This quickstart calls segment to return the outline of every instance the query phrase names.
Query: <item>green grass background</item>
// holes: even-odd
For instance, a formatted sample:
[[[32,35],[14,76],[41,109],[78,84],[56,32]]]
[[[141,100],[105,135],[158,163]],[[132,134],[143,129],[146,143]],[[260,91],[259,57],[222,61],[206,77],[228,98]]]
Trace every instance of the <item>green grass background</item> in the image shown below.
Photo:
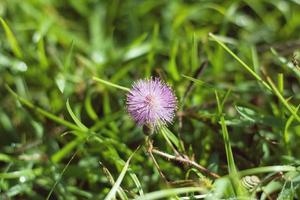
[[[126,91],[108,85],[114,83],[129,88],[135,80],[157,75],[170,84],[178,97],[178,112],[173,123],[168,127],[184,147],[181,152],[222,177],[246,169],[241,175],[258,175],[264,182],[260,185],[264,191],[253,195],[260,199],[291,199],[299,197],[300,192],[298,188],[300,177],[297,167],[300,163],[299,154],[300,118],[297,113],[300,96],[300,69],[297,65],[300,45],[300,0],[235,0],[231,1],[187,0],[64,0],[0,0],[0,9],[0,199],[98,199],[114,199],[115,193],[117,199],[155,199],[157,194],[172,199],[180,199],[175,193],[182,193],[186,196],[192,195],[191,191],[200,190],[202,194],[218,195],[210,198],[237,198],[241,196],[234,181],[224,178],[214,180],[197,170],[183,164],[155,156],[161,170],[173,184],[167,185],[161,177],[145,149],[145,137],[141,127],[136,126],[127,114],[125,102]],[[172,155],[172,150],[160,132],[153,136],[155,148]],[[196,189],[182,189],[185,185],[178,182],[191,180]],[[108,81],[107,85],[96,81],[93,77]],[[138,145],[142,147],[133,155]],[[124,164],[132,154],[131,161]],[[121,182],[119,187],[117,179]]]

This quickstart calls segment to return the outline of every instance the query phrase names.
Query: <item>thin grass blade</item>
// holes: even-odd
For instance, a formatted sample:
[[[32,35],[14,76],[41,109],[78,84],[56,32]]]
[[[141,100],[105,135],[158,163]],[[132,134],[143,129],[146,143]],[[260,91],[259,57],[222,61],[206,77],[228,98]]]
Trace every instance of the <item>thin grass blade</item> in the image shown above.
[[[271,91],[271,89],[269,85],[254,71],[253,72],[252,68],[243,61],[233,52],[219,39],[218,38],[218,37],[211,33],[209,33],[209,36],[215,41],[223,48],[234,58],[248,71],[251,75],[264,85],[267,89]]]
[[[129,164],[133,156],[138,149],[129,157],[129,158],[126,162],[118,178],[110,191],[107,195],[104,200],[111,200],[115,198],[116,194],[121,183],[129,167]]]
[[[0,17],[0,21],[2,26],[4,30],[8,41],[12,49],[12,50],[16,57],[21,58],[23,57],[23,55],[18,43],[13,33],[3,18]]]
[[[167,199],[167,197],[168,197],[181,194],[193,192],[202,192],[205,190],[199,187],[186,187],[184,188],[167,189],[163,190],[157,191],[145,194],[144,196],[141,196],[135,199],[136,200],[148,200],[163,199]]]
[[[81,129],[83,130],[81,131],[87,132],[88,130],[88,129],[77,117],[72,110],[69,103],[69,100],[67,100],[66,105],[68,111],[70,115],[74,121],[77,126]]]
[[[126,87],[121,86],[110,82],[96,77],[92,77],[94,78],[92,79],[96,81],[112,87],[123,90],[127,92],[131,90],[130,89]]]

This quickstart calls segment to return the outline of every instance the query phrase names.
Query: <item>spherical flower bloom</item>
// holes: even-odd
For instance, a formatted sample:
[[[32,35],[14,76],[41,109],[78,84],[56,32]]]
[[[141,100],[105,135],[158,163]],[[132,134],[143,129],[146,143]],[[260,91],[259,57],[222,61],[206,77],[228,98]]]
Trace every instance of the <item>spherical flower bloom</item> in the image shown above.
[[[163,82],[158,78],[151,79],[139,80],[133,84],[132,88],[127,95],[127,109],[131,117],[135,120],[138,125],[146,125],[152,127],[156,127],[161,124],[170,123],[173,119],[177,106],[177,100],[172,90],[168,85]]]

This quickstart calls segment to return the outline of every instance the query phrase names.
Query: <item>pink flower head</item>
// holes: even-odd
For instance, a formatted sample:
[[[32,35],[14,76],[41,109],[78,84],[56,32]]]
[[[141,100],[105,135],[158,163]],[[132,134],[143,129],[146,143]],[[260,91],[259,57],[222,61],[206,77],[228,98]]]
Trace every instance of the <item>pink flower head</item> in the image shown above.
[[[174,116],[177,106],[177,100],[172,90],[168,85],[163,82],[158,78],[151,79],[139,80],[133,84],[132,88],[127,95],[127,107],[128,111],[132,118],[136,121],[138,125],[150,125],[151,127],[155,127],[160,124],[170,123]]]

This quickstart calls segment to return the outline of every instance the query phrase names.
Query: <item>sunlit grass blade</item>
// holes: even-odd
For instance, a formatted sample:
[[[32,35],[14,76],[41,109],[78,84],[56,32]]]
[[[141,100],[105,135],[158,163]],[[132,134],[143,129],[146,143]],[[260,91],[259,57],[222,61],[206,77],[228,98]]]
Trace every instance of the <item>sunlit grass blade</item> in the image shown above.
[[[24,105],[42,115],[57,123],[67,127],[73,130],[77,131],[82,132],[82,129],[74,124],[67,121],[59,117],[55,116],[55,115],[36,106],[26,99],[21,97],[16,93],[7,85],[6,84],[6,88],[16,99],[20,101],[20,103]]]
[[[118,178],[110,191],[107,195],[104,200],[111,200],[115,198],[116,194],[121,183],[129,167],[129,164],[132,158],[135,153],[139,148],[138,148],[129,158],[126,162]]]
[[[45,49],[44,40],[44,39],[45,38],[41,37],[38,42],[38,54],[40,65],[41,67],[45,69],[46,68],[48,67],[48,62],[49,64]]]
[[[69,101],[68,99],[66,103],[67,109],[70,115],[74,121],[76,125],[82,129],[82,131],[87,132],[88,130],[88,129],[77,117],[72,110],[69,103]]]
[[[119,89],[123,90],[127,92],[131,90],[130,89],[126,87],[121,86],[110,82],[96,77],[93,77],[93,80],[97,81],[106,85]]]
[[[0,173],[0,179],[17,179],[21,177],[22,176],[32,178],[30,177],[38,176],[42,174],[43,170],[42,168],[37,168],[33,169],[27,169],[16,171]]]
[[[218,37],[211,33],[209,33],[209,36],[214,40],[223,48],[232,56],[248,71],[251,75],[264,85],[267,89],[271,91],[271,89],[269,85],[254,71],[253,72],[252,68],[243,61],[233,52],[219,39],[218,38]]]
[[[220,116],[220,120],[222,131],[223,138],[225,146],[226,155],[228,164],[229,173],[235,173],[237,172],[235,164],[231,147],[230,143],[229,136],[226,124],[225,123],[225,119],[222,113],[223,106],[222,103],[221,103],[217,92],[215,90],[216,100],[217,98],[218,111]]]
[[[278,90],[273,82],[270,77],[267,77],[268,82],[270,85],[274,93],[278,98],[281,102],[289,111],[295,118],[298,122],[300,122],[300,118],[294,108],[289,105],[289,104],[281,94],[279,90]]]
[[[169,54],[170,60],[168,64],[168,70],[170,74],[175,81],[178,81],[180,77],[178,70],[177,63],[176,64],[176,59],[178,51],[179,42],[178,41],[174,41],[171,49]]]
[[[188,193],[193,192],[204,192],[204,189],[199,187],[183,187],[185,188],[180,188],[168,189],[157,191],[149,193],[146,194],[135,199],[136,200],[148,200],[163,199],[167,199],[167,197],[170,197],[176,195]]]
[[[296,171],[297,169],[296,167],[288,165],[277,165],[275,166],[268,166],[253,168],[239,171],[238,174],[241,176],[245,176],[249,175],[265,173],[274,172],[281,172]]]
[[[85,109],[87,113],[91,119],[96,120],[98,119],[98,116],[92,105],[92,93],[93,92],[89,91],[85,99],[84,103]]]
[[[2,153],[0,153],[0,161],[3,162],[11,163],[14,162],[15,159],[12,157],[6,154]]]
[[[290,126],[294,120],[295,119],[294,115],[291,115],[287,121],[285,125],[284,130],[283,136],[284,142],[285,143],[288,154],[291,155],[290,142],[289,132],[288,130]],[[297,113],[300,107],[300,106],[299,104],[295,110],[296,114]]]
[[[222,112],[225,101],[227,98],[230,92],[231,91],[227,92],[227,93],[221,103],[217,91],[215,91],[216,98],[218,107],[218,112],[220,116],[220,120],[222,131],[223,138],[225,147],[226,156],[228,165],[228,169],[229,175],[232,181],[237,197],[243,196],[247,196],[247,194],[245,190],[241,185],[239,179],[238,173],[236,167],[234,159],[230,142],[229,135],[225,121],[225,118]]]
[[[172,149],[173,147],[173,143],[175,146],[175,147],[181,150],[182,150],[179,139],[166,127],[165,126],[161,126],[160,129],[160,131],[163,136],[166,140],[168,144],[169,144]]]
[[[144,195],[144,192],[141,184],[137,176],[132,170],[131,168],[128,168],[128,172],[131,178],[135,184],[137,189],[139,193],[139,195]]]
[[[112,186],[115,184],[115,181],[109,170],[100,162],[100,166],[101,165],[106,176]],[[117,188],[117,193],[119,196],[121,200],[128,200],[128,198],[126,194],[122,188],[122,187],[119,186],[118,190]]]
[[[0,17],[0,21],[4,30],[8,41],[12,49],[12,50],[16,57],[21,58],[23,57],[22,52],[15,37],[13,33],[3,18]]]

